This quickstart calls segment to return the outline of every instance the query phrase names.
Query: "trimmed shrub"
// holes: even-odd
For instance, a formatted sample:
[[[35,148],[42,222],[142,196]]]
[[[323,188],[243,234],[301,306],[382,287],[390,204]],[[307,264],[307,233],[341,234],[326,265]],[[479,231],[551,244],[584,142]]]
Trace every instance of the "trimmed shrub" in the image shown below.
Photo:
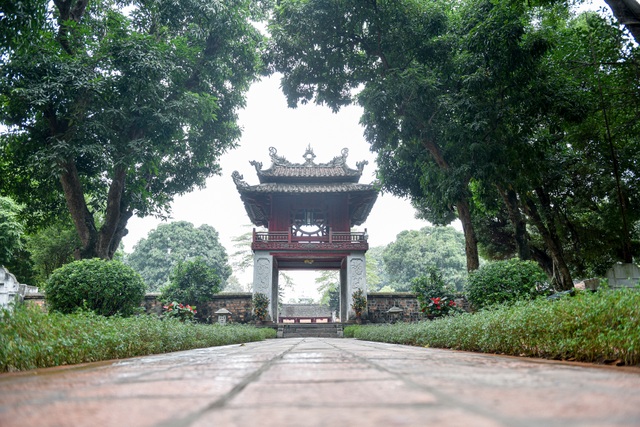
[[[185,304],[199,306],[213,299],[214,295],[220,292],[221,288],[221,281],[214,268],[210,267],[203,259],[199,258],[191,261],[179,262],[172,272],[169,285],[161,290],[160,300],[166,303],[174,301]]]
[[[73,312],[79,308],[87,309],[103,316],[111,316],[116,314],[127,316],[134,314],[144,298],[146,287],[140,275],[130,267],[118,261],[110,261],[95,258],[76,261],[65,265],[54,271],[46,283],[45,290],[47,306],[51,310],[67,314]]]
[[[515,301],[533,299],[541,294],[543,286],[547,280],[547,276],[539,266],[534,261],[524,261],[516,259],[492,262],[484,265],[477,270],[469,274],[468,283],[465,289],[467,297],[474,309],[481,309],[492,305],[510,303]]]

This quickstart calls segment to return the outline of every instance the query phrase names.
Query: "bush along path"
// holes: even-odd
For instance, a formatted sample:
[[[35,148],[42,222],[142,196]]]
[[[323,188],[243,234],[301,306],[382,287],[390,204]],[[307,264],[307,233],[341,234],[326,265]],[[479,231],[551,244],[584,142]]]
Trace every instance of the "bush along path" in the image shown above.
[[[257,328],[245,325],[211,325],[183,322],[174,318],[160,319],[156,316],[144,315],[125,318],[117,316],[105,317],[86,311],[64,314],[58,312],[44,313],[40,308],[31,306],[18,306],[12,311],[0,310],[0,373],[122,358],[262,340],[275,337],[275,330],[268,328]]]
[[[595,293],[581,292],[575,296],[553,301],[542,298],[532,301],[520,301],[511,305],[495,307],[477,312],[445,317],[435,320],[409,324],[350,326],[344,329],[345,336],[366,340],[392,343],[480,352],[563,360],[622,365],[640,365],[640,291],[631,289],[615,290],[603,290]]]

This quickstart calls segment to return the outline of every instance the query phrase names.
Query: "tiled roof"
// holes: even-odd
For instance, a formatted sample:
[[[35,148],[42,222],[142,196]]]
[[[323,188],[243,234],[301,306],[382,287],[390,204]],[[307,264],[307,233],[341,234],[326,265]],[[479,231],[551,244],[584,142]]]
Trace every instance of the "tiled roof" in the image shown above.
[[[238,186],[238,190],[242,193],[335,193],[376,191],[372,185],[368,184],[342,183],[310,184],[269,183],[250,186]]]

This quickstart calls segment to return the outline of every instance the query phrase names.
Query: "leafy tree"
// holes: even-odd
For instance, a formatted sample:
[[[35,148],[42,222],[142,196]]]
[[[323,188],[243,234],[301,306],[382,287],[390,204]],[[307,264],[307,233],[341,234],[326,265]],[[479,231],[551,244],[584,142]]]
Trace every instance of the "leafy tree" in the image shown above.
[[[458,290],[462,290],[467,276],[465,267],[464,238],[463,234],[450,227],[425,227],[418,231],[414,230],[400,232],[395,241],[391,243],[384,249],[383,256],[384,264],[388,275],[392,280],[391,287],[400,291],[411,291],[413,279],[426,275],[433,268],[437,268],[444,276],[448,282],[452,283]]]
[[[184,221],[178,221],[159,225],[156,229],[151,231],[146,239],[142,239],[135,245],[132,253],[127,256],[126,262],[141,274],[151,291],[157,291],[164,285],[169,283],[171,273],[179,262],[199,258],[208,266],[215,271],[221,282],[222,287],[231,274],[231,268],[228,264],[228,260],[226,251],[219,241],[217,231],[211,226],[204,224],[196,228],[191,223]]]
[[[339,272],[336,270],[322,270],[314,282],[318,285],[317,290],[320,295],[320,299],[319,304],[329,306],[332,310],[339,311],[339,295],[340,283]],[[335,308],[336,305],[334,300],[337,298],[337,308]]]
[[[23,243],[21,240],[24,228],[19,219],[20,207],[10,198],[0,196],[0,265],[6,264],[12,260],[16,254],[22,247]]]
[[[637,47],[627,43],[618,28],[595,14],[586,14],[573,21],[564,1],[520,2],[506,1],[471,2],[406,1],[388,2],[332,2],[282,1],[271,22],[274,48],[271,60],[274,69],[284,74],[282,87],[291,105],[310,101],[336,108],[357,101],[364,109],[365,135],[378,155],[379,174],[383,189],[411,199],[421,216],[435,224],[448,224],[457,214],[463,225],[468,271],[479,267],[476,226],[490,224],[496,211],[510,223],[511,247],[523,259],[535,258],[552,276],[560,289],[572,288],[572,272],[581,269],[574,247],[588,247],[580,242],[592,241],[608,255],[628,261],[635,251],[629,227],[637,221],[633,187],[638,176],[637,123]],[[610,235],[621,243],[618,248],[593,241],[606,222],[613,225]],[[600,191],[595,200],[588,195],[594,189]],[[617,220],[612,213],[617,205],[620,211]],[[487,243],[491,235],[480,237]],[[351,89],[362,88],[356,95]]]
[[[221,289],[221,281],[214,268],[211,268],[202,258],[198,258],[188,261],[180,261],[172,271],[169,285],[165,286],[161,290],[160,300],[168,303],[173,301],[184,304],[199,306],[211,300],[215,294],[219,293]]]
[[[373,292],[382,290],[381,289],[390,285],[390,280],[384,264],[383,255],[386,246],[370,247],[366,254],[366,268],[367,286],[368,290]]]
[[[64,265],[74,261],[74,253],[80,245],[80,241],[73,225],[69,222],[65,224],[59,222],[39,230],[35,233],[28,236],[26,246],[31,258],[38,282],[42,283],[46,281],[53,272]]]
[[[207,177],[220,172],[219,156],[234,146],[240,134],[236,112],[245,104],[244,94],[261,69],[259,52],[264,38],[252,23],[263,18],[269,1],[233,0],[222,3],[203,0],[170,1],[158,0],[134,0],[126,3],[108,0],[70,0],[66,1],[24,0],[4,10],[0,40],[1,71],[0,86],[0,121],[9,128],[0,138],[1,171],[11,170],[14,174],[3,174],[2,190],[29,206],[34,217],[46,214],[46,206],[57,206],[64,200],[81,242],[80,255],[85,258],[112,258],[126,232],[127,221],[134,215],[165,215],[174,196],[204,185]],[[99,226],[93,218],[99,212],[103,221]]]
[[[449,224],[457,214],[463,225],[468,270],[478,268],[477,239],[473,225],[470,186],[478,169],[493,158],[493,142],[503,144],[514,133],[513,118],[531,105],[524,90],[536,76],[531,67],[545,50],[543,37],[525,38],[524,8],[499,2],[475,2],[407,1],[392,2],[318,2],[282,1],[270,25],[274,47],[271,61],[275,70],[284,73],[282,87],[291,105],[312,100],[336,109],[356,100],[364,109],[365,135],[378,155],[379,172],[383,188],[398,195],[410,197],[425,218],[436,224]],[[355,96],[351,89],[360,86],[362,90]]]
[[[244,285],[243,286],[235,275],[231,275],[226,281],[223,291],[226,292],[247,292],[247,288]]]

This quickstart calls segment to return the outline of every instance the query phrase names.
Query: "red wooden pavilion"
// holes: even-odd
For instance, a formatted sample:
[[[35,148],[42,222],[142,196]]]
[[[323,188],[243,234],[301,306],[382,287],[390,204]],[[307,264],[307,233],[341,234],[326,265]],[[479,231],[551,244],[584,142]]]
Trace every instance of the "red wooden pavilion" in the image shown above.
[[[263,169],[261,162],[251,161],[258,175],[259,185],[248,185],[238,171],[231,174],[252,223],[267,230],[253,232],[254,274],[253,292],[266,294],[271,301],[270,314],[272,319],[277,319],[278,270],[325,269],[335,269],[340,271],[340,318],[345,321],[353,315],[350,309],[352,292],[358,289],[366,290],[365,256],[368,246],[366,231],[352,231],[353,227],[364,223],[372,208],[378,193],[374,185],[358,183],[366,161],[356,163],[356,169],[349,168],[346,163],[348,149],[344,148],[339,156],[327,163],[316,164],[314,151],[309,146],[303,155],[304,163],[292,163],[277,154],[277,150],[271,146],[269,150],[272,163],[268,169]]]

